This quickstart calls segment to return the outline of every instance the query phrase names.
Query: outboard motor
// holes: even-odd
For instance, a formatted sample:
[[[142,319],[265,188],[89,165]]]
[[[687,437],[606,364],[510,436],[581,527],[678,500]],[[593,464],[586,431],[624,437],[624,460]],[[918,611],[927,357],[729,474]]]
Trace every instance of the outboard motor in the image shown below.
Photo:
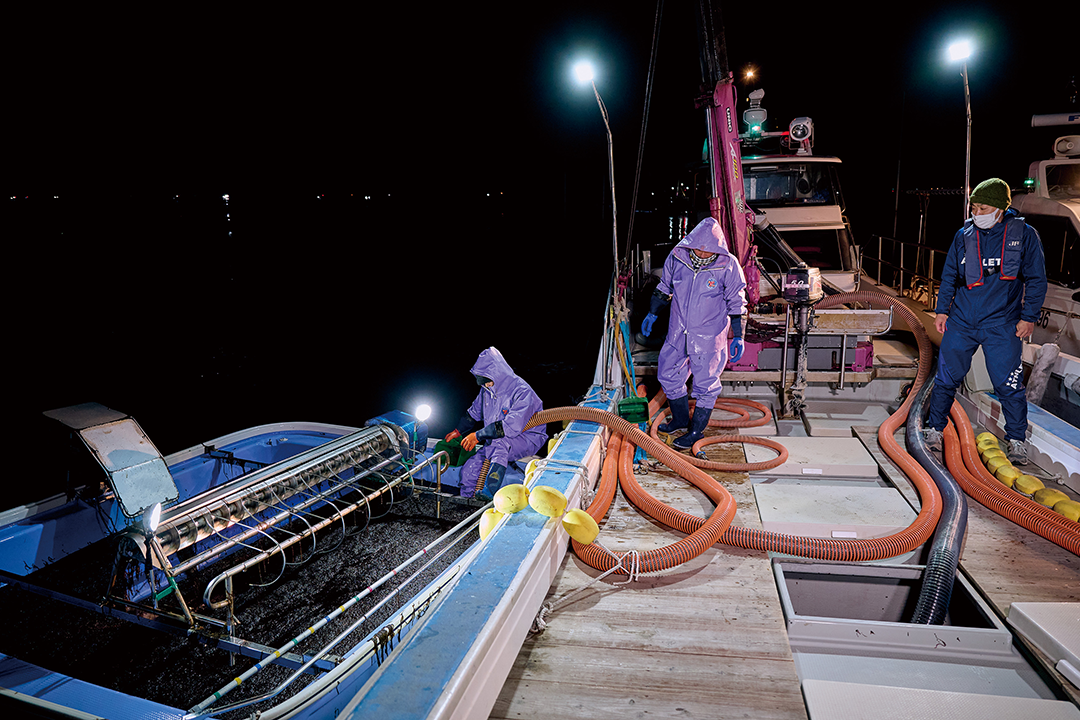
[[[805,406],[804,397],[806,385],[808,334],[812,325],[812,307],[824,298],[819,268],[808,267],[805,262],[800,262],[798,266],[790,269],[785,277],[783,287],[783,298],[788,304],[788,313],[793,316],[792,322],[795,332],[796,377],[791,387],[787,405],[791,415],[798,415]],[[786,352],[783,364],[786,372]]]

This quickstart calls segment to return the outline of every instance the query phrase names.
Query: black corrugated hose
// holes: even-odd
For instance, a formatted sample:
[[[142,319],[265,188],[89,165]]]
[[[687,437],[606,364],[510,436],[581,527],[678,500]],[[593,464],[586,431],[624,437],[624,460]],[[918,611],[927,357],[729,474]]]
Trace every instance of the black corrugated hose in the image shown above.
[[[911,623],[916,624],[942,625],[949,608],[967,522],[967,508],[966,497],[952,476],[936,457],[929,452],[922,434],[924,407],[934,382],[931,378],[919,388],[907,419],[905,438],[908,451],[930,475],[939,489],[942,501],[942,513],[935,532],[924,571],[922,585],[916,608]]]

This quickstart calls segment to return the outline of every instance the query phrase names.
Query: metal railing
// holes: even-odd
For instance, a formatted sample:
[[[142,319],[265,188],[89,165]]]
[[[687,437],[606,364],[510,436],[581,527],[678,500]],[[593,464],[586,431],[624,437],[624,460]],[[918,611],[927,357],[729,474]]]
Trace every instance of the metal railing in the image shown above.
[[[897,295],[918,301],[930,308],[934,307],[940,282],[939,278],[946,253],[919,243],[914,243],[881,236],[872,236],[871,241],[863,249],[863,269],[867,276],[876,278],[877,285],[891,288]],[[869,251],[875,237],[877,241],[877,255],[872,255]]]

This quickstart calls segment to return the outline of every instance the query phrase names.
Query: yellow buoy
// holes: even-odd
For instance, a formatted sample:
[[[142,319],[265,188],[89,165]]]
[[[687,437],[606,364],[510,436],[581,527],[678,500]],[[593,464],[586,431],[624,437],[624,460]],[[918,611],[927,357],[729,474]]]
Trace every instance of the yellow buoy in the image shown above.
[[[1016,480],[1013,488],[1019,492],[1029,496],[1033,495],[1037,491],[1044,488],[1043,482],[1033,476],[1024,474],[1019,476]]]
[[[1011,465],[1005,457],[992,457],[986,461],[987,468],[991,474],[996,474],[1001,467]]]
[[[998,457],[1006,458],[1006,453],[998,447],[994,446],[981,451],[980,452],[984,463],[988,463],[991,458]]]
[[[582,509],[574,509],[565,514],[562,520],[563,527],[573,539],[583,544],[591,544],[599,534],[599,527],[593,518]]]
[[[1069,498],[1064,492],[1055,488],[1045,488],[1045,487],[1033,493],[1033,499],[1040,504],[1050,508],[1054,508],[1057,502],[1064,500],[1068,502]]]
[[[507,514],[515,513],[525,508],[529,503],[529,491],[527,487],[520,483],[516,483],[499,488],[494,497],[494,503],[495,509],[502,513]]]
[[[505,515],[493,508],[489,508],[482,514],[479,528],[480,536],[482,540],[486,538]]]
[[[1053,507],[1053,511],[1062,515],[1068,519],[1075,521],[1080,521],[1080,502],[1069,499],[1058,501]]]
[[[996,444],[998,441],[997,437],[992,433],[988,432],[984,432],[976,436],[976,442],[980,443],[985,440],[993,440]]]
[[[539,513],[548,517],[559,517],[564,513],[568,501],[564,494],[555,488],[548,486],[535,486],[529,494],[528,502],[531,507]]]
[[[995,476],[1001,483],[1010,488],[1014,487],[1015,481],[1022,473],[1009,463],[998,468]]]

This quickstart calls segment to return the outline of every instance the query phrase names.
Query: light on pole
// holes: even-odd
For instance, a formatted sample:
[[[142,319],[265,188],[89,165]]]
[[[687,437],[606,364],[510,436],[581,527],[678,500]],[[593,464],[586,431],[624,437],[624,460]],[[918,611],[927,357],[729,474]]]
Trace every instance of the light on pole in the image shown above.
[[[954,43],[948,47],[948,54],[950,61],[962,61],[962,74],[964,86],[967,130],[966,144],[963,218],[966,220],[969,211],[970,185],[971,128],[971,109],[967,65],[967,58],[971,56],[972,48],[971,43],[965,39]]]
[[[617,219],[614,180],[612,140],[612,136],[607,109],[597,89],[595,82],[595,75],[592,65],[587,61],[579,61],[573,68],[573,73],[577,81],[581,84],[589,83],[593,89],[606,128],[608,156],[609,178],[612,206],[613,233],[612,238],[613,246],[614,272],[618,275],[618,263],[619,259],[617,241]]]

